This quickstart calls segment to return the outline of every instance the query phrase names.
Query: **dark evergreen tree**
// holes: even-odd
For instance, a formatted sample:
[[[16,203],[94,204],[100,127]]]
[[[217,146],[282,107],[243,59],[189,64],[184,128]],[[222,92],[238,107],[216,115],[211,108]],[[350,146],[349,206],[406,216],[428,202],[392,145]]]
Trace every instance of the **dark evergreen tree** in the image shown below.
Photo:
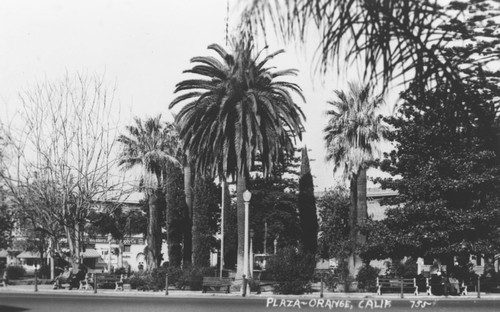
[[[220,203],[220,189],[217,188],[210,176],[197,174],[194,181],[195,185],[194,189],[192,238],[193,248],[193,263],[195,266],[208,267],[210,264],[210,253],[216,246],[216,240],[214,236],[218,230],[217,226],[217,222],[220,216],[220,212],[218,204]]]
[[[495,152],[495,110],[491,99],[499,94],[484,91],[484,81],[479,80],[470,83],[466,93],[441,86],[434,91],[428,91],[424,95],[412,89],[403,94],[404,102],[396,116],[386,120],[394,129],[387,137],[396,144],[396,150],[386,155],[381,164],[381,169],[398,178],[378,179],[382,187],[397,190],[400,195],[388,203],[396,206],[387,210],[387,218],[381,221],[371,222],[368,227],[370,235],[364,256],[370,258],[401,258],[405,256],[440,258],[453,266],[452,256],[475,254],[488,255],[500,252],[500,245],[498,225],[500,221],[500,169]]]
[[[309,159],[306,146],[302,150],[302,156],[301,171],[299,183],[298,208],[299,210],[300,222],[302,231],[301,241],[304,252],[316,255],[317,245],[318,223],[316,209],[316,203],[314,195],[314,189],[313,178],[311,174]]]
[[[168,174],[166,178],[165,186],[166,208],[166,222],[169,265],[174,266],[181,266],[183,256],[182,247],[184,229],[186,226],[184,213],[186,209],[186,204],[184,190],[184,177],[182,168],[167,163],[167,170]]]
[[[225,185],[224,196],[224,267],[233,269],[235,267],[237,259],[237,228],[236,205],[232,204],[230,191],[229,189],[229,185],[226,181]]]

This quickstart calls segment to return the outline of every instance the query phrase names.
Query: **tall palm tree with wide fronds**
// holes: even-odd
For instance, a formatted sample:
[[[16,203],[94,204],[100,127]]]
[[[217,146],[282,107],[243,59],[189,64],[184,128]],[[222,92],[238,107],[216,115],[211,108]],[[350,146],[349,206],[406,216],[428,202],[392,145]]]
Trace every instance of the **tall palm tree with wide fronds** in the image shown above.
[[[179,164],[175,156],[177,151],[175,135],[171,133],[172,128],[162,123],[161,118],[161,114],[153,118],[149,118],[144,121],[138,118],[135,119],[135,125],[126,126],[127,134],[118,136],[118,142],[122,143],[122,148],[119,162],[119,166],[126,170],[132,169],[134,167],[142,167],[142,173],[141,182],[146,194],[149,208],[149,215],[147,236],[148,250],[147,260],[148,258],[147,269],[151,270],[159,266],[161,259],[161,229],[160,222],[162,205],[165,205],[165,198],[163,188],[167,175],[166,168],[168,164]]]
[[[350,218],[351,238],[353,242],[364,243],[364,237],[357,231],[357,227],[362,226],[367,218],[366,187],[366,171],[370,163],[374,158],[378,142],[383,139],[386,127],[382,122],[382,116],[377,114],[376,109],[384,102],[382,96],[372,97],[369,85],[362,86],[354,83],[349,83],[349,94],[342,91],[334,91],[338,99],[327,102],[334,107],[326,112],[329,117],[328,125],[324,129],[328,160],[334,162],[334,171],[341,171],[350,181],[351,203]],[[361,264],[357,256],[353,255],[349,272],[353,273]]]
[[[260,58],[262,51],[255,55],[252,40],[240,40],[234,45],[234,54],[229,53],[219,45],[213,44],[207,48],[216,52],[219,58],[211,56],[192,58],[193,67],[185,72],[199,76],[199,78],[186,79],[177,84],[175,92],[181,94],[170,104],[170,108],[182,102],[182,108],[176,116],[176,121],[180,127],[180,136],[184,143],[184,148],[191,157],[196,172],[208,172],[214,176],[226,177],[231,176],[236,177],[237,183],[238,227],[238,277],[243,274],[244,220],[244,210],[243,193],[246,188],[246,179],[257,155],[260,156],[264,174],[270,174],[274,164],[278,162],[285,153],[293,154],[294,139],[297,135],[300,139],[303,130],[302,121],[305,117],[293,97],[304,100],[299,86],[286,80],[290,76],[296,75],[296,69],[278,71],[268,66],[268,62],[283,51],[276,52]]]
[[[454,39],[463,39],[460,25],[466,26],[457,18],[469,7],[467,3],[454,1],[444,8],[440,5],[440,0],[353,0],[349,1],[311,0],[288,1],[284,0],[269,1],[265,0],[252,0],[244,8],[239,31],[260,32],[265,34],[270,25],[286,40],[297,39],[306,44],[311,30],[317,31],[320,37],[318,49],[320,67],[323,72],[329,70],[343,58],[348,66],[357,58],[364,63],[366,78],[373,83],[381,81],[386,89],[392,79],[420,83],[425,87],[429,82],[438,81],[452,83],[460,83],[460,79],[452,58],[448,58],[443,47],[448,42]],[[457,27],[448,27],[452,23]]]

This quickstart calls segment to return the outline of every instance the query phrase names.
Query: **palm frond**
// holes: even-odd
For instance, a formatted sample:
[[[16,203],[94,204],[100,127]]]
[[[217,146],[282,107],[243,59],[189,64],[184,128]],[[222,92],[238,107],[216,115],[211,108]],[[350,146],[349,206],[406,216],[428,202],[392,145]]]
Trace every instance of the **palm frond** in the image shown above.
[[[348,177],[357,174],[359,169],[366,166],[368,162],[374,159],[378,150],[375,145],[382,140],[386,132],[386,127],[382,123],[382,117],[376,114],[376,110],[383,102],[382,96],[371,97],[371,89],[369,85],[362,85],[349,83],[349,94],[339,90],[335,91],[337,99],[327,103],[334,107],[326,112],[330,118],[327,125],[324,129],[325,134],[324,138],[327,150],[327,160],[333,162],[336,171],[340,171]]]
[[[244,39],[233,41],[234,53],[230,54],[218,45],[212,45],[208,48],[215,51],[224,62],[202,57],[193,58],[193,63],[204,62],[225,75],[213,76],[211,80],[201,82],[190,80],[179,82],[175,92],[179,94],[169,107],[185,103],[176,117],[176,123],[180,126],[179,134],[198,171],[229,175],[234,175],[248,171],[257,154],[261,155],[264,170],[268,173],[281,154],[289,150],[290,139],[283,136],[284,132],[299,136],[303,129],[302,123],[303,113],[293,99],[291,93],[303,98],[300,87],[293,83],[281,81],[276,79],[296,74],[296,70],[272,71],[272,67],[265,67],[266,63],[283,51],[272,53],[261,59],[261,55],[265,49],[260,50],[254,57],[253,42]],[[208,69],[195,66],[186,72],[204,76],[210,73]],[[198,84],[203,84],[206,90],[201,90],[199,96],[192,93]],[[284,131],[284,127],[291,131]]]
[[[403,77],[405,82],[411,81],[425,85],[432,81],[442,81],[454,84],[460,84],[460,80],[456,69],[444,55],[442,47],[445,42],[459,37],[460,33],[439,26],[452,19],[440,5],[438,0],[369,0],[341,0],[337,1],[321,0],[274,1],[254,0],[247,5],[242,14],[241,32],[262,33],[267,36],[266,27],[272,24],[277,34],[287,41],[296,39],[305,43],[311,27],[320,34],[320,44],[317,48],[319,55],[319,67],[322,72],[330,71],[335,64],[341,70],[340,61],[351,64],[358,59],[364,61],[365,79],[375,83],[380,81],[385,90],[395,77]]]

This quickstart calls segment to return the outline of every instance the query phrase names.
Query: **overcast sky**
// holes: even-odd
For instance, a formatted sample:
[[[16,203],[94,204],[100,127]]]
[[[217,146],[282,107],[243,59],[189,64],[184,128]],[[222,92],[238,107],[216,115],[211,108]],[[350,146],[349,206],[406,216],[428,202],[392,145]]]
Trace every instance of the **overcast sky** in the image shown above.
[[[211,54],[206,48],[211,43],[225,44],[226,0],[133,1],[117,0],[88,0],[84,1],[52,0],[2,0],[0,4],[0,99],[2,122],[15,117],[14,112],[19,103],[18,93],[38,81],[47,79],[56,81],[68,73],[82,72],[92,74],[105,75],[106,81],[116,85],[115,101],[121,106],[122,124],[130,123],[133,116],[146,117],[161,113],[171,119],[167,106],[174,97],[173,92],[176,83],[183,79],[181,71],[190,67],[189,59],[194,56]],[[326,123],[324,112],[327,108],[326,101],[332,97],[334,89],[344,87],[348,79],[354,79],[358,77],[320,77],[312,74],[314,65],[311,61],[315,45],[312,39],[307,52],[297,52],[295,46],[271,45],[270,51],[285,48],[288,54],[279,56],[275,64],[281,68],[298,68],[301,74],[296,80],[304,90],[307,103],[302,107],[307,116],[306,131],[303,143],[311,150],[309,157],[316,160],[311,164],[317,190],[332,187],[336,182],[332,174],[332,166],[326,163],[322,130]],[[233,9],[235,0],[231,0],[229,22],[233,29],[238,19]]]

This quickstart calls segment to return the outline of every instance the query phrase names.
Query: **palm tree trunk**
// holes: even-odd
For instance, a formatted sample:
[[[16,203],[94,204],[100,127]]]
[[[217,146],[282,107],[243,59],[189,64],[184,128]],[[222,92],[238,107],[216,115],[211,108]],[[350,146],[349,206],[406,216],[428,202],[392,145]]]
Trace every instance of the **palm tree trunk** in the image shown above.
[[[353,241],[353,247],[356,247],[365,242],[366,238],[358,229],[365,224],[367,216],[366,185],[366,168],[360,167],[357,175],[353,175],[351,182],[351,223],[353,226],[351,229],[351,238]],[[362,260],[355,249],[350,258],[349,267],[349,272],[352,277],[355,277],[362,265]]]
[[[148,197],[149,213],[149,217],[147,237],[148,246],[147,265],[147,270],[150,271],[156,268],[158,268],[160,259],[159,257],[161,252],[161,230],[159,224],[159,219],[160,205],[162,193],[161,189],[157,189],[151,192]]]
[[[237,182],[237,217],[238,237],[237,260],[237,269],[236,278],[241,280],[244,270],[243,266],[244,260],[244,242],[245,208],[243,197],[243,194],[246,189],[246,178],[244,173],[238,173]]]
[[[348,259],[348,269],[350,277],[355,277],[357,273],[357,256],[355,251],[356,243],[357,204],[357,194],[358,196],[357,187],[357,175],[353,174],[350,181],[350,196],[351,204],[349,214],[350,238],[351,244],[351,248],[352,252]]]
[[[192,184],[192,173],[191,168],[188,162],[188,158],[186,155],[186,159],[184,167],[184,187],[185,197],[186,203],[184,216],[185,218],[184,226],[183,249],[183,261],[184,267],[192,262],[192,211],[193,207]]]
[[[350,237],[350,238],[352,242],[356,242],[356,232],[357,210],[357,197],[358,193],[357,188],[357,175],[353,175],[350,182],[350,196],[351,204],[349,214]]]
[[[367,175],[366,168],[360,167],[358,174],[357,183],[357,223],[358,227],[365,225],[367,217]],[[357,234],[357,243],[360,244],[365,243],[366,237],[358,231]]]

